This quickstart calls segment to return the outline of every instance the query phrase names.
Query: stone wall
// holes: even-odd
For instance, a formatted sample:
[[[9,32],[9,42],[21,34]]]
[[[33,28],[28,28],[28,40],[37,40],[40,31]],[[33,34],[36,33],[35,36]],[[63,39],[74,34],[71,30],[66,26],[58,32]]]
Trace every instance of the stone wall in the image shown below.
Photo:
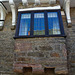
[[[8,13],[6,17],[5,24],[4,22],[4,27],[2,31],[0,31],[0,75],[6,74],[5,75],[10,73],[10,75],[14,75],[12,74],[13,72],[13,63],[14,57],[13,59],[14,51],[14,41],[13,37],[15,32],[14,30],[11,30],[11,22],[12,16],[11,18],[11,13]]]
[[[24,66],[25,67],[32,67],[33,71],[32,69],[33,74],[35,71],[38,72],[44,72],[44,68],[53,68],[55,69],[55,73],[58,74],[64,74],[68,73],[67,66],[67,52],[65,43],[65,39],[60,37],[56,38],[52,38],[48,37],[47,39],[47,37],[43,38],[39,37],[41,38],[33,38],[17,39],[15,41],[15,58],[14,67],[14,71],[18,72],[22,72]]]
[[[71,15],[72,23],[72,27],[71,28],[67,28],[67,36],[66,40],[68,52],[68,58],[69,62],[68,60],[69,70],[69,74],[71,75],[75,75],[75,8],[71,8]]]
[[[66,20],[65,16],[61,16],[63,17],[63,21],[65,33],[67,37],[66,38],[60,37],[56,37],[52,38],[54,37],[35,38],[18,39],[14,40],[13,38],[15,34],[15,30],[11,30],[11,13],[8,13],[6,17],[6,19],[4,24],[4,28],[1,32],[0,30],[0,75],[19,75],[18,73],[14,73],[17,72],[17,71],[21,73],[23,72],[23,67],[31,67],[33,68],[32,72],[34,73],[38,71],[43,73],[45,68],[49,68],[48,71],[51,67],[51,69],[54,69],[54,71],[52,70],[53,73],[51,73],[54,75],[56,74],[53,74],[55,72],[56,73],[67,72],[67,66],[68,64],[69,74],[67,75],[74,75],[75,73],[75,50],[74,52],[75,48],[75,8],[71,8],[72,27],[70,28],[68,28],[66,21]],[[67,56],[68,58],[68,63],[67,60]],[[39,69],[37,68],[40,67]],[[67,55],[68,53],[68,57]]]
[[[32,69],[32,73],[38,72],[39,74],[40,72],[44,73],[44,69],[47,68],[52,69],[50,68],[54,68],[54,73],[57,74],[66,74],[68,73],[68,69],[67,64],[68,63],[67,60],[67,53],[66,42],[66,38],[62,37],[41,37],[37,38],[28,38],[20,39],[22,38],[18,39],[15,39],[15,51],[14,49],[15,56],[14,67],[14,71],[19,73],[23,73],[23,68],[31,67]],[[68,27],[66,22],[66,18],[65,15],[61,17],[63,17],[63,19],[64,29],[67,36],[67,30],[66,30]],[[23,6],[22,6],[18,8],[23,8]]]

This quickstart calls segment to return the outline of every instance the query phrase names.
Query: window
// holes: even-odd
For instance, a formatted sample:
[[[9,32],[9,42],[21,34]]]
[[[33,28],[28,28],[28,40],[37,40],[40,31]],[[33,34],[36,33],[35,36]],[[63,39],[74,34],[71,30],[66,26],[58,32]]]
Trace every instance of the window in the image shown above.
[[[58,16],[57,12],[50,12],[46,13],[48,14],[48,25],[49,31],[49,35],[61,34],[60,29],[59,23]]]
[[[30,35],[30,26],[31,18],[31,14],[24,13],[26,14],[21,14],[20,26],[19,31],[19,36],[28,35]]]
[[[52,10],[48,11],[50,10],[46,10],[44,11],[35,11],[23,12],[19,12],[18,15],[18,20],[16,30],[16,37],[36,37],[41,36],[39,37],[44,36],[42,37],[47,36],[65,36],[63,26],[61,14],[60,10],[54,10],[50,11]]]
[[[34,35],[45,35],[45,28],[44,17],[44,13],[34,13]]]

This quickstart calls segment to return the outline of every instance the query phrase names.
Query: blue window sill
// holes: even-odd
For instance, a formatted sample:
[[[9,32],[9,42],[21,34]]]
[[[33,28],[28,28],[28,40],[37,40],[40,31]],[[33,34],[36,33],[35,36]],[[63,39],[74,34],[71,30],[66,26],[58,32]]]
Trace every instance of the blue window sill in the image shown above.
[[[32,38],[43,37],[62,37],[66,38],[66,35],[38,35],[40,36],[36,35],[34,36],[16,36],[12,38],[16,39],[25,38]]]

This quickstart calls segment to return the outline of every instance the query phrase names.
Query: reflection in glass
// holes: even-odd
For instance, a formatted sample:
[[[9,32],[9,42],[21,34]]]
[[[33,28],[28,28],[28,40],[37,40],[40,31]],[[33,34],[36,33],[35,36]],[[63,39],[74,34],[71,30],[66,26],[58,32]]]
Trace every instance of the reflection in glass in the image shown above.
[[[44,18],[44,13],[35,13],[34,16],[34,35],[45,35],[45,31]]]
[[[48,25],[49,31],[49,35],[57,34],[61,34],[60,31],[59,23],[58,16],[57,12],[48,12]]]
[[[26,13],[25,14],[21,14],[20,26],[19,33],[20,36],[26,35],[30,35],[30,24],[31,18],[31,14],[27,13],[29,14]]]

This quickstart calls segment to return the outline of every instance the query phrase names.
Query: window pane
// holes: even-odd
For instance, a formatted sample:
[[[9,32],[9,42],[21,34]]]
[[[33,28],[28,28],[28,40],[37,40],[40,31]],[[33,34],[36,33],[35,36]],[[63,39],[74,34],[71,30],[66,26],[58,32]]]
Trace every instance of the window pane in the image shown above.
[[[44,18],[44,13],[35,13],[34,16],[34,35],[45,35],[45,31]]]
[[[20,36],[25,35],[30,35],[30,24],[31,18],[31,14],[27,13],[29,14],[26,13],[25,14],[21,14],[20,26],[19,33]]]
[[[49,31],[49,35],[57,34],[61,34],[60,29],[58,16],[57,12],[48,12],[48,25]]]

